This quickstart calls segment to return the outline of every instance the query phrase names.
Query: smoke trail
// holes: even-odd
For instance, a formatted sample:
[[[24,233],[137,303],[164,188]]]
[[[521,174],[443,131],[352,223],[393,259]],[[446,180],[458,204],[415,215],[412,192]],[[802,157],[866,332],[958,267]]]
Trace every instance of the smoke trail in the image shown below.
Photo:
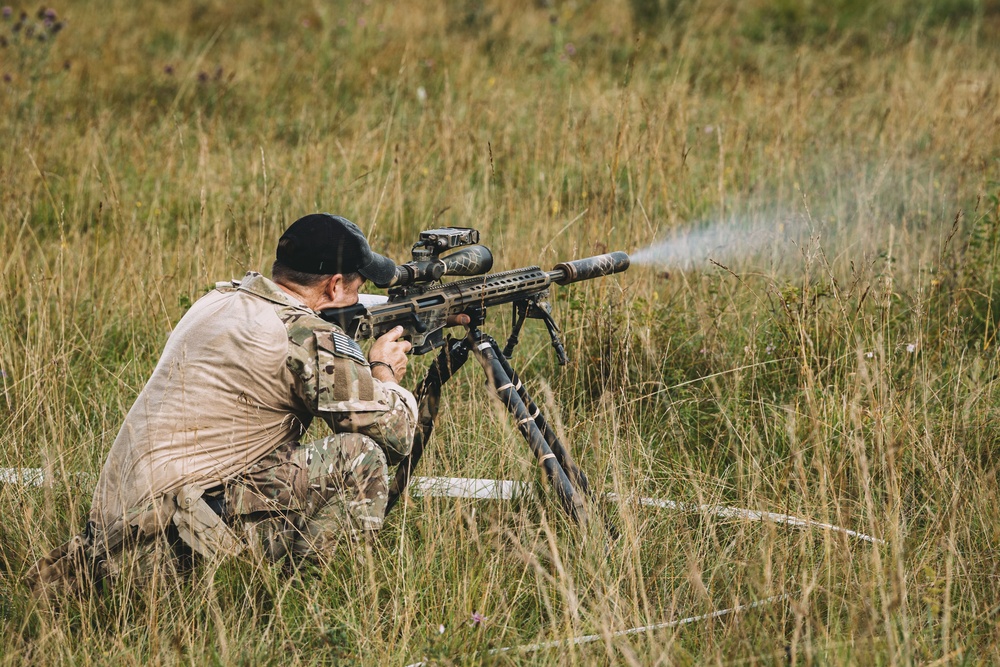
[[[769,249],[780,250],[798,237],[804,230],[804,225],[788,219],[778,219],[751,221],[735,219],[717,222],[694,228],[675,230],[670,237],[630,254],[632,264],[679,270],[702,268],[710,259],[725,264],[749,257]]]

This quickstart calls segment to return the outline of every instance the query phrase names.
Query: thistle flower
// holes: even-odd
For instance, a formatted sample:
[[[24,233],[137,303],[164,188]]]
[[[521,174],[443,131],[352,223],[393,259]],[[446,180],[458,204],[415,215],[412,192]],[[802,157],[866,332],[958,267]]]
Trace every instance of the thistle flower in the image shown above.
[[[478,627],[485,619],[485,617],[477,611],[473,611],[471,617],[471,621],[474,626]]]

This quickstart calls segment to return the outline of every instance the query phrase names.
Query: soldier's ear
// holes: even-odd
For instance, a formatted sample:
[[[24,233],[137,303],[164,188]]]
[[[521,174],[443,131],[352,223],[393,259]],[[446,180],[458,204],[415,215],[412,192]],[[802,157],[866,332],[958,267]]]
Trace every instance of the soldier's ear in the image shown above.
[[[337,298],[344,290],[344,279],[343,275],[338,273],[331,276],[324,284],[324,296],[333,301],[337,300]]]

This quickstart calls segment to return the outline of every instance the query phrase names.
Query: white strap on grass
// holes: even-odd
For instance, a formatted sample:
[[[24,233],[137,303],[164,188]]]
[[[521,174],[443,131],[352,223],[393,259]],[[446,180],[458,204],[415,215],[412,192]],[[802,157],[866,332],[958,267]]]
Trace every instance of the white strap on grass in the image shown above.
[[[726,518],[740,518],[752,521],[765,521],[782,524],[802,529],[817,528],[839,533],[874,544],[884,544],[884,540],[849,529],[792,515],[734,507],[687,503],[664,499],[642,497],[628,500],[644,506],[661,508],[678,512],[696,512]],[[526,494],[531,489],[527,483],[505,480],[477,479],[442,477],[415,477],[410,486],[411,493],[416,496],[437,496],[484,499],[488,498],[509,500],[514,497]],[[613,502],[622,502],[621,497],[615,493],[609,493],[605,496]]]
[[[679,512],[697,512],[725,518],[741,518],[753,521],[766,521],[783,524],[798,528],[818,528],[844,534],[848,536],[875,544],[885,544],[884,540],[849,529],[831,524],[798,517],[791,515],[726,506],[686,503],[663,499],[649,498],[644,498],[635,499],[640,505],[667,509]],[[620,496],[614,493],[608,493],[606,497],[615,502],[621,502]]]
[[[679,512],[696,512],[726,518],[739,518],[752,521],[765,521],[788,525],[799,529],[816,528],[841,533],[853,538],[876,544],[885,544],[884,540],[849,529],[792,515],[734,507],[680,502],[671,500],[642,497],[625,499],[629,502],[637,502],[643,506],[654,507]],[[414,477],[409,486],[410,493],[415,496],[508,500],[529,493],[530,484],[509,480],[442,477]],[[42,486],[45,482],[45,471],[40,468],[0,468],[0,483],[21,486]],[[91,480],[94,476],[89,473],[75,473],[74,477],[81,481]],[[622,502],[621,497],[615,493],[608,493],[606,497],[613,502]]]

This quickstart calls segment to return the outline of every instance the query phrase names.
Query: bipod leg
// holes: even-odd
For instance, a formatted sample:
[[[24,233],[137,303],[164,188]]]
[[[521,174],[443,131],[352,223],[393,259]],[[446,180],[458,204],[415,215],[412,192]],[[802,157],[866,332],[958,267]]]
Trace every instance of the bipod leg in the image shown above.
[[[473,353],[484,369],[497,396],[515,419],[517,427],[545,472],[549,483],[554,487],[563,507],[577,524],[583,526],[587,521],[586,508],[581,494],[575,489],[566,472],[515,386],[498,344],[492,337],[474,328],[469,330],[468,341]]]
[[[407,487],[412,472],[421,458],[425,445],[429,441],[439,409],[441,388],[464,364],[468,358],[469,349],[468,342],[464,339],[452,340],[442,349],[434,363],[430,365],[426,375],[417,392],[418,410],[418,423],[410,453],[398,464],[395,476],[388,492],[386,515],[391,510]]]
[[[511,333],[508,339],[507,343],[502,352],[502,358],[509,359],[512,355],[514,349],[519,341],[519,335],[528,313],[528,304],[524,301],[516,301],[512,303],[513,311],[513,321]]]

